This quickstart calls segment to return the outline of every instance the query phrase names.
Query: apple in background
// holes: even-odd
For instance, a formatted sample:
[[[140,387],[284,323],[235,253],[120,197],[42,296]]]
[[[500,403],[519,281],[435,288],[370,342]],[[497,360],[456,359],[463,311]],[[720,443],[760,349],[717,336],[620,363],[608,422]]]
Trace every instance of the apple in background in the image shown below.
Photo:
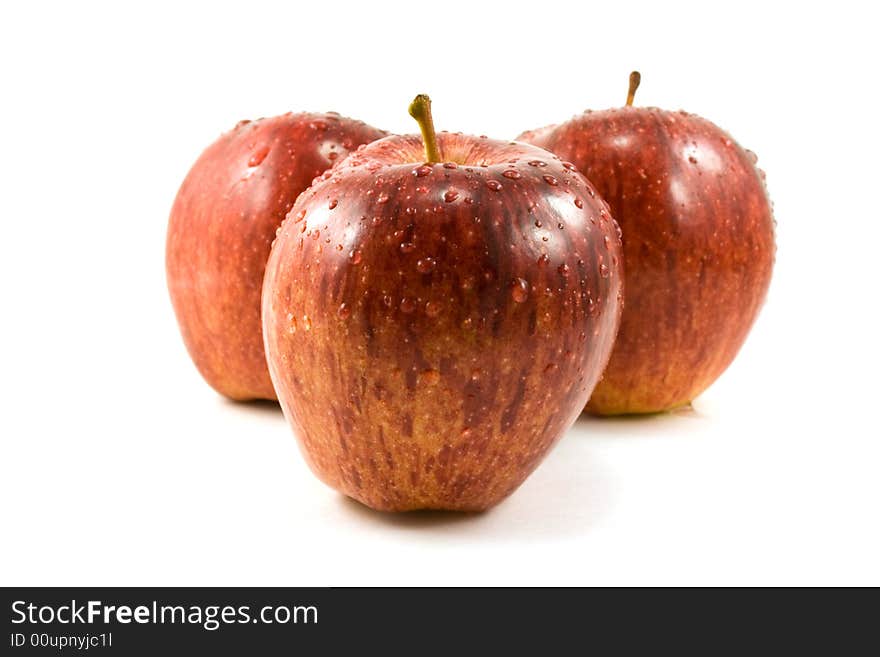
[[[314,178],[358,146],[388,134],[360,122],[334,114],[290,113],[279,117],[241,122],[206,149],[189,172],[178,193],[171,212],[167,236],[166,264],[168,288],[186,347],[205,380],[220,393],[235,400],[276,399],[266,365],[261,332],[260,307],[262,279],[274,235],[297,197]]]
[[[619,319],[621,283],[619,232],[606,206],[583,176],[548,152],[530,145],[445,133],[434,135],[427,97],[418,96],[410,111],[422,126],[423,136],[393,136],[372,143],[347,158],[297,200],[278,236],[267,267],[263,291],[263,327],[270,372],[282,406],[311,468],[328,485],[374,509],[397,511],[417,509],[483,510],[499,502],[520,485],[581,412],[610,354]]]
[[[586,409],[601,415],[658,412],[687,404],[709,386],[732,362],[757,316],[768,289],[775,254],[774,222],[762,172],[756,168],[756,158],[715,125],[692,114],[631,106],[640,75],[633,73],[626,107],[596,112],[588,111],[564,123],[521,135],[519,139],[545,148],[576,165],[608,203],[623,232],[626,298],[620,329],[609,364]]]

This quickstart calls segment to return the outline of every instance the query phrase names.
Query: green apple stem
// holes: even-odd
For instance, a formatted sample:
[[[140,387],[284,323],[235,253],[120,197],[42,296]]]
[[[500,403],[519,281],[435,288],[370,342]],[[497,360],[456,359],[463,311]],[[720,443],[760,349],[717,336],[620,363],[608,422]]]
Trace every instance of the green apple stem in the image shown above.
[[[441,158],[437,142],[436,135],[431,112],[431,101],[428,95],[422,94],[418,94],[409,106],[409,114],[415,119],[419,126],[424,142],[426,158],[428,163],[436,163],[441,161]]]
[[[629,85],[626,103],[626,106],[632,106],[635,94],[639,86],[641,78],[639,71],[631,71],[629,78]]]

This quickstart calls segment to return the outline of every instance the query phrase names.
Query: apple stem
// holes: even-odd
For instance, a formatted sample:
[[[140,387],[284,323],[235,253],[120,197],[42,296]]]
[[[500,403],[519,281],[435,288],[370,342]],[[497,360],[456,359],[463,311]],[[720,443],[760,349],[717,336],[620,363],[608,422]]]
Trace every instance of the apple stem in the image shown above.
[[[431,112],[431,101],[428,95],[422,94],[418,94],[409,106],[409,114],[415,119],[419,126],[424,142],[426,158],[428,163],[439,163],[441,159]]]
[[[629,85],[626,103],[626,106],[632,106],[634,99],[635,93],[639,86],[641,78],[639,71],[631,71],[629,78]]]

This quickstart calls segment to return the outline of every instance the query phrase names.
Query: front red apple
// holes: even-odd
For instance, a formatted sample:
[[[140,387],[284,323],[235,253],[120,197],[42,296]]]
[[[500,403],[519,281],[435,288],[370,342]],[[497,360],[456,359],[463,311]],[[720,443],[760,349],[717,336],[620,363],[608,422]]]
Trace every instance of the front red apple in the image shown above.
[[[187,175],[174,202],[168,226],[166,262],[169,291],[185,343],[192,358],[205,380],[221,394],[234,399],[275,398],[264,357],[260,320],[260,295],[265,265],[275,233],[296,198],[314,178],[358,146],[387,134],[382,131],[336,114],[315,114],[301,113],[241,123],[206,149]]]
[[[263,291],[263,328],[271,375],[285,413],[313,470],[327,484],[371,507],[384,510],[435,509],[480,510],[493,506],[518,487],[580,413],[609,357],[622,306],[619,234],[606,206],[583,176],[545,151],[532,146],[445,133],[438,136],[441,162],[426,163],[423,141],[415,136],[389,137],[373,143],[348,158],[298,199],[279,233],[268,264]]]

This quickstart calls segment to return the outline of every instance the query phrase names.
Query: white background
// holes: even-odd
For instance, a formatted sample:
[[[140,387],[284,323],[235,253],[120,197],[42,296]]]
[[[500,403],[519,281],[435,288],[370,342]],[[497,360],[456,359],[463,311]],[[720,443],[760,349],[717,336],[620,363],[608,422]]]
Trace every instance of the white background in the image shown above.
[[[711,3],[461,2],[456,1],[261,3],[240,1],[197,5],[4,3],[0,13],[0,136],[0,222],[2,453],[0,460],[0,585],[678,584],[880,584],[880,438],[876,413],[878,354],[878,117],[876,22],[856,3]],[[633,67],[644,75],[637,103],[702,113],[759,154],[775,202],[779,251],[768,303],[738,360],[689,412],[636,420],[579,420],[545,462],[511,499],[486,515],[379,515],[341,497],[312,477],[277,406],[226,403],[201,381],[179,338],[163,277],[166,220],[177,186],[201,150],[238,120],[294,110],[336,110],[392,131],[415,131],[405,106],[417,91],[431,93],[438,127],[506,138],[583,110],[622,104]]]

